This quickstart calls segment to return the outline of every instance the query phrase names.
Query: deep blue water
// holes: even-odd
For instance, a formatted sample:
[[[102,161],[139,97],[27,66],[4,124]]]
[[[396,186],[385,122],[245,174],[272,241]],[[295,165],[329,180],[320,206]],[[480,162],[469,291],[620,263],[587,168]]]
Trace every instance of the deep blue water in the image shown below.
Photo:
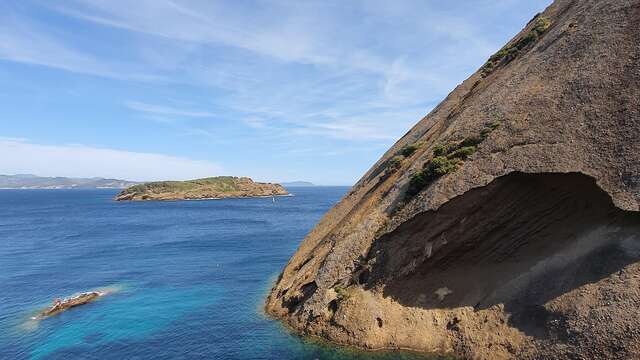
[[[293,188],[295,196],[277,198],[276,204],[270,199],[237,199],[202,201],[154,202],[113,202],[114,190],[0,190],[0,359],[339,359],[398,358],[400,354],[378,355],[333,347],[293,336],[276,321],[266,318],[262,312],[264,298],[273,281],[305,235],[328,209],[338,201],[349,188],[343,187]],[[114,291],[97,301],[40,321],[29,320],[36,312],[49,304],[53,298],[101,288]]]

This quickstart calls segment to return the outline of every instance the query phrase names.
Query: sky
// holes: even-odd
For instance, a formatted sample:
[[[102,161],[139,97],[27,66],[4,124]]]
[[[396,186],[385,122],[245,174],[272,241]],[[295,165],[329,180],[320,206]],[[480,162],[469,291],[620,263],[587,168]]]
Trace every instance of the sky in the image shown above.
[[[551,1],[511,0],[442,1],[418,0],[231,1],[191,0],[68,0],[64,1],[4,0],[0,18],[0,174],[30,173],[43,176],[104,177],[142,181],[195,178],[222,175],[249,176],[258,181],[288,181],[303,180],[325,185],[352,185],[386,150],[444,98]]]

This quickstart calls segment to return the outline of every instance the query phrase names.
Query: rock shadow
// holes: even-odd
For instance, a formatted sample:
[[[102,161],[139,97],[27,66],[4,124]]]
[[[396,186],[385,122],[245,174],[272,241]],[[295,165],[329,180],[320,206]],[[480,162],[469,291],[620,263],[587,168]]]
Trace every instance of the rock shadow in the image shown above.
[[[405,306],[429,309],[448,309],[469,306],[479,309],[485,309],[497,304],[504,304],[506,311],[512,314],[510,322],[527,334],[538,337],[546,336],[545,324],[553,317],[543,306],[548,301],[585,284],[592,283],[619,271],[628,265],[640,261],[640,214],[617,209],[608,194],[600,189],[593,178],[579,173],[546,173],[538,174],[512,173],[495,180],[485,187],[474,189],[444,204],[440,209],[419,214],[376,242],[366,260],[371,270],[359,282],[367,288],[382,286],[384,296],[392,298]]]

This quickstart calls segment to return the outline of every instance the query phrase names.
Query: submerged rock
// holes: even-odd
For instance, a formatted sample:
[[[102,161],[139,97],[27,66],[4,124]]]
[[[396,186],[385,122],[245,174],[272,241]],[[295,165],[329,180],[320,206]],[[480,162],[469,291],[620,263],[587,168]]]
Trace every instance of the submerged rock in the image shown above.
[[[99,297],[104,295],[107,293],[96,291],[89,292],[85,292],[69,298],[63,299],[56,299],[53,304],[48,308],[40,312],[33,320],[43,319],[51,316],[56,315],[73,307],[86,304],[95,300]]]
[[[397,142],[305,238],[276,282],[266,302],[266,311],[302,334],[318,335],[334,342],[370,349],[401,348],[477,359],[568,358],[640,358],[640,235],[640,0],[558,0],[529,23],[520,33]]]

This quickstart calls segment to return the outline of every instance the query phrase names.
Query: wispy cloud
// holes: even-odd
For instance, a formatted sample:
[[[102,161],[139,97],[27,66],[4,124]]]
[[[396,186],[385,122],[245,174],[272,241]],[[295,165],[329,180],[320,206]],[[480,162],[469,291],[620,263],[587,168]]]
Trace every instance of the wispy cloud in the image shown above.
[[[109,76],[113,75],[98,62],[84,54],[75,51],[33,29],[21,24],[6,22],[0,22],[0,59],[24,63],[47,66],[69,71],[85,73],[103,76]]]
[[[322,136],[344,140],[386,140],[390,141],[396,138],[392,135],[383,133],[369,126],[350,123],[327,123],[325,124],[315,124],[311,126],[290,130],[293,135],[309,135]]]
[[[218,109],[235,112],[235,120],[255,129],[281,128],[292,124],[294,133],[331,138],[365,140],[391,139],[402,133],[428,109],[426,105],[438,99],[466,75],[468,59],[492,51],[491,44],[460,18],[438,11],[436,6],[419,1],[358,3],[309,2],[293,4],[287,2],[269,1],[254,3],[250,12],[242,6],[203,1],[158,0],[133,2],[118,0],[106,2],[91,0],[72,0],[47,5],[61,13],[90,23],[144,36],[136,45],[146,68],[174,71],[172,81],[188,82],[198,86],[214,86],[226,92],[218,100]],[[130,101],[126,106],[157,121],[169,122],[171,117],[205,118],[215,116],[208,111],[179,109],[169,106]],[[420,108],[421,113],[386,124],[391,111],[396,118],[406,114],[406,108]],[[440,47],[440,55],[435,57],[420,47],[424,42]],[[100,73],[100,63],[91,65],[79,64],[73,68]],[[371,112],[371,104],[385,112],[384,116]],[[334,112],[351,114],[347,118],[331,116]],[[353,114],[368,114],[354,121]],[[352,23],[355,16],[363,21]]]
[[[223,152],[235,166],[253,170],[262,165],[268,171],[281,165],[263,159],[271,155],[303,154],[299,149],[317,149],[309,157],[343,153],[343,149],[374,149],[370,151],[351,151],[335,171],[336,176],[358,176],[352,162],[359,160],[364,168],[479,66],[494,51],[550,0],[532,2],[524,0],[443,2],[416,0],[297,1],[273,0],[226,2],[199,0],[70,0],[62,2],[9,2],[0,15],[0,67],[10,61],[60,70],[55,82],[67,72],[104,77],[117,81],[75,81],[82,86],[74,96],[93,104],[87,93],[99,92],[95,106],[71,107],[76,117],[88,118],[100,106],[99,119],[90,128],[143,127],[139,118],[155,121],[153,135],[159,139],[146,139],[147,144],[158,141],[182,145],[204,157]],[[48,80],[32,79],[28,87],[49,91],[40,85]],[[224,147],[231,143],[247,145],[230,154]],[[56,119],[68,119],[70,110],[61,110]],[[46,93],[52,103],[57,94]],[[67,120],[71,127],[79,120]],[[7,70],[7,79],[16,73]],[[139,139],[129,139],[139,146]]]
[[[185,2],[165,0],[128,2],[123,1],[100,2],[89,0],[78,0],[63,4],[56,4],[55,8],[59,11],[78,18],[103,25],[173,40],[203,44],[219,44],[239,48],[284,61],[322,64],[334,62],[338,58],[317,49],[317,40],[312,32],[299,30],[310,25],[321,25],[321,19],[309,17],[304,8],[309,6],[293,6],[275,3],[255,3],[256,9],[251,12],[239,11],[242,7],[234,9],[221,3],[207,2]]]
[[[28,19],[10,14],[5,14],[0,19],[0,60],[50,67],[75,73],[86,74],[123,80],[152,81],[159,80],[160,76],[139,72],[134,72],[120,68],[113,68],[103,61],[82,51],[70,47],[58,39],[47,34],[47,30],[36,25]]]
[[[221,174],[222,168],[217,164],[207,161],[203,161],[161,154],[125,151],[80,145],[53,145],[37,144],[21,139],[0,138],[0,152],[12,155],[0,157],[0,173],[6,174],[27,173],[33,173],[44,176],[90,177],[97,176],[142,181],[173,179],[178,180],[211,176]]]
[[[242,122],[248,126],[252,128],[258,129],[262,129],[266,127],[267,125],[264,119],[255,116],[251,116],[242,119]]]
[[[214,113],[206,111],[188,110],[162,105],[151,104],[135,101],[127,101],[124,105],[128,108],[135,111],[147,114],[165,116],[172,116],[194,118],[211,118],[215,116]]]

